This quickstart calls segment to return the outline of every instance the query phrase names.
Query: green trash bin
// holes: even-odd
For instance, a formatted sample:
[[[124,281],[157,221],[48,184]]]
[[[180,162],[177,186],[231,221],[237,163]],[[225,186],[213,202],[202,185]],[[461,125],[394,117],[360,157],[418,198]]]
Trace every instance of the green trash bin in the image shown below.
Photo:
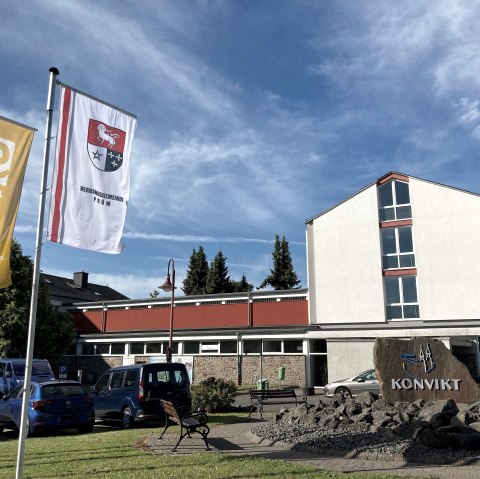
[[[262,379],[257,381],[257,389],[262,391],[270,389],[269,388],[269,383],[267,379]]]
[[[278,379],[280,380],[284,380],[285,378],[285,367],[280,367],[278,371]]]

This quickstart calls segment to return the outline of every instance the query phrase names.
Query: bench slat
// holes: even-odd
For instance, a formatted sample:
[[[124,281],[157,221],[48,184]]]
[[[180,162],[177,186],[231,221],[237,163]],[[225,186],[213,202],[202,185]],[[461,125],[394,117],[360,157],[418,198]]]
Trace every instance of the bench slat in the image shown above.
[[[288,404],[292,403],[297,404],[307,403],[305,395],[303,398],[298,398],[293,388],[287,388],[285,389],[269,389],[265,390],[251,389],[249,392],[251,400],[251,407],[249,415],[250,417],[254,408],[258,408],[259,413],[263,418],[263,404]]]
[[[191,433],[197,433],[201,435],[205,443],[208,451],[210,448],[207,439],[210,430],[207,424],[208,420],[207,415],[193,415],[181,416],[175,405],[171,402],[162,399],[161,403],[165,413],[165,426],[160,438],[162,438],[169,425],[169,421],[180,425],[180,437],[172,451],[175,451],[177,447],[185,436],[190,436]]]

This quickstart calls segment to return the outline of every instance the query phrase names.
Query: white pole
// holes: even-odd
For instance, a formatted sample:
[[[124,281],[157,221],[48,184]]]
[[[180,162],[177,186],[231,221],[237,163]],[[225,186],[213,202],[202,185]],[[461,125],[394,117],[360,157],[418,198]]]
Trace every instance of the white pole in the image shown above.
[[[28,339],[24,383],[24,390],[22,406],[21,426],[19,433],[19,440],[17,460],[16,479],[22,479],[23,475],[23,471],[25,448],[25,442],[28,431],[28,413],[30,390],[35,332],[37,305],[40,274],[40,268],[41,250],[43,239],[43,230],[45,199],[51,136],[53,111],[54,105],[56,80],[60,72],[55,67],[49,68],[50,76],[49,90],[47,104],[47,118],[42,179],[40,194],[38,222],[32,286]]]

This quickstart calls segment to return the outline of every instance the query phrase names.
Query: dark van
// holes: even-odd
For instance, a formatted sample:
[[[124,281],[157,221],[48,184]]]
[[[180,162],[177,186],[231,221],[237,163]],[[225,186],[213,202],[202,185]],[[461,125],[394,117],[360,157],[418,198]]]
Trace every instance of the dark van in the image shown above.
[[[163,421],[164,417],[160,399],[164,399],[174,402],[179,408],[191,411],[191,392],[189,375],[185,365],[180,363],[164,363],[156,362],[150,363],[125,366],[111,368],[102,375],[92,389],[96,419],[102,421],[118,421],[124,429],[130,428],[134,422],[153,420]]]
[[[26,360],[18,358],[2,358],[0,361],[0,395],[4,395],[8,393],[21,382],[24,382]],[[39,383],[54,380],[55,376],[48,360],[44,359],[33,359],[32,364],[31,381]]]

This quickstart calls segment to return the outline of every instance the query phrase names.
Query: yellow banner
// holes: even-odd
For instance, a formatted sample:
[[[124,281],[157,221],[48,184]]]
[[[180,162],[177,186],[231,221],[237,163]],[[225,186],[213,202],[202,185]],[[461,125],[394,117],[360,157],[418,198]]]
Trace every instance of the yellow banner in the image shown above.
[[[4,118],[0,116],[0,288],[5,288],[11,285],[10,262],[11,243],[18,209],[26,166],[34,134],[34,130]]]

